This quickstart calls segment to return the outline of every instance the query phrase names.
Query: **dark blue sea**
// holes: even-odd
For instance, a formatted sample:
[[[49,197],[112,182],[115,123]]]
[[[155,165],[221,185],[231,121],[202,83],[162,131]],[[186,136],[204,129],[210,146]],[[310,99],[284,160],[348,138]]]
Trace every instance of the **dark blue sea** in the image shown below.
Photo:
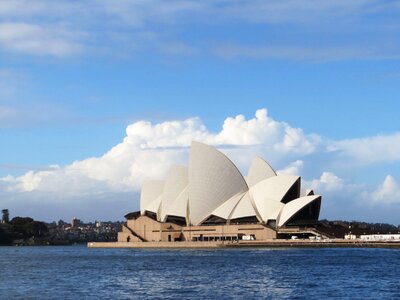
[[[70,246],[68,247],[0,247],[0,299],[183,299],[400,299],[400,250],[394,249],[245,249],[211,250],[145,250],[123,249],[88,249],[83,246]]]

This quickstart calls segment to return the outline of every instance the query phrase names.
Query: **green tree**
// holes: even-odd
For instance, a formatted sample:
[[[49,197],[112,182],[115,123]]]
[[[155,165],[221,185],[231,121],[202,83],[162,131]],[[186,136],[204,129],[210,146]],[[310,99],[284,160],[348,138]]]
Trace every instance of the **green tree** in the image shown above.
[[[17,237],[26,239],[34,236],[37,237],[41,237],[45,236],[48,232],[48,229],[46,224],[42,222],[36,221],[35,222],[32,218],[26,217],[15,217],[10,222]]]
[[[13,235],[11,230],[9,230],[13,227],[9,226],[0,225],[0,245],[7,245],[12,243],[13,239]]]

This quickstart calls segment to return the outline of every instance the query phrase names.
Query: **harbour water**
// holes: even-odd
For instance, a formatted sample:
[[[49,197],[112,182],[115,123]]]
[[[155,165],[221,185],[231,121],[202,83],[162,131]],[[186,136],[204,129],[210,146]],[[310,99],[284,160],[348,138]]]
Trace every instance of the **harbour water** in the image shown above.
[[[400,299],[400,249],[295,249],[289,248],[271,249],[166,250],[132,249],[89,249],[84,246],[71,246],[67,247],[0,247],[0,299],[147,299],[271,299]]]

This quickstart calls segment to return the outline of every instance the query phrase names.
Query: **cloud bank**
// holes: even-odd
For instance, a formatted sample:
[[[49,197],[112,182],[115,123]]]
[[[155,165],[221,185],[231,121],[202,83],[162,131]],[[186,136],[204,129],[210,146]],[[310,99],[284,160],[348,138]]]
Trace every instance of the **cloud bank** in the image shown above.
[[[363,210],[367,207],[386,206],[396,207],[399,211],[400,195],[400,185],[393,176],[388,175],[383,182],[375,185],[367,185],[358,182],[346,175],[348,168],[356,168],[360,164],[395,163],[400,161],[400,155],[396,155],[391,147],[398,139],[398,134],[342,141],[330,141],[316,134],[309,134],[284,122],[275,120],[269,116],[266,109],[259,109],[250,120],[242,115],[226,118],[219,132],[210,132],[202,121],[196,117],[183,120],[168,121],[154,124],[148,121],[138,121],[126,127],[126,135],[122,142],[113,147],[103,155],[73,162],[65,166],[53,165],[42,171],[29,171],[19,176],[7,176],[0,179],[0,194],[3,204],[10,208],[15,207],[27,207],[35,212],[35,207],[53,207],[59,205],[68,211],[73,207],[81,207],[78,211],[88,218],[95,218],[99,215],[104,216],[108,213],[111,218],[122,218],[120,214],[123,210],[130,211],[138,208],[138,194],[143,180],[162,178],[171,164],[187,164],[188,152],[191,141],[195,140],[214,145],[224,152],[238,165],[245,174],[255,154],[265,158],[283,174],[294,174],[303,176],[305,184],[304,188],[311,188],[324,196],[323,217],[338,218],[350,207]],[[120,207],[113,212],[105,211],[103,207],[108,207],[112,204]],[[367,143],[370,150],[364,155],[363,149]],[[370,149],[377,149],[376,153]]]
[[[64,167],[54,166],[49,170],[36,172],[30,171],[18,177],[9,176],[1,179],[9,191],[29,192],[40,191],[74,193],[78,196],[94,189],[101,189],[138,191],[143,180],[162,177],[171,163],[185,163],[192,139],[216,146],[228,147],[225,151],[241,161],[240,165],[249,164],[249,158],[242,159],[247,156],[248,150],[261,149],[266,152],[268,156],[275,157],[281,156],[292,157],[298,155],[302,156],[312,153],[319,142],[319,138],[314,135],[305,135],[301,129],[294,128],[284,122],[278,122],[269,117],[265,108],[257,111],[254,118],[248,120],[242,115],[226,119],[220,132],[214,133],[209,131],[199,118],[192,118],[182,121],[169,121],[157,124],[146,121],[138,121],[126,127],[126,136],[122,142],[111,149],[101,157],[93,157],[80,161],[76,161]],[[100,188],[95,188],[97,183]]]
[[[231,59],[241,57],[258,59],[324,60],[398,58],[399,45],[394,42],[399,31],[396,21],[400,8],[396,1],[383,1],[371,0],[334,2],[325,0],[315,1],[297,0],[242,1],[238,0],[230,1],[209,0],[205,1],[187,1],[175,0],[166,2],[159,0],[138,1],[134,0],[114,1],[88,0],[84,1],[18,0],[11,1],[0,0],[0,47],[7,53],[58,58],[84,55],[91,53],[121,56],[133,56],[138,52],[145,53],[152,52],[168,55],[192,55],[203,53]],[[250,34],[258,30],[257,38],[253,37],[251,43],[236,35],[234,29],[226,34],[225,27],[240,24],[242,30],[246,30]],[[298,32],[301,39],[293,38],[293,31]],[[369,43],[358,37],[369,36]],[[210,35],[210,28],[214,31]],[[195,30],[196,34],[189,34]]]

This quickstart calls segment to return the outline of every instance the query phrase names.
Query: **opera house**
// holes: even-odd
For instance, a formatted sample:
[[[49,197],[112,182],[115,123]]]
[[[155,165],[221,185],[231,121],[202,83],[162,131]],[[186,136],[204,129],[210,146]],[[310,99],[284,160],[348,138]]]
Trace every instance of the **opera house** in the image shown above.
[[[145,182],[142,187],[140,202],[140,211],[130,213],[124,217],[128,219],[126,224],[118,235],[118,242],[175,241],[225,241],[248,240],[266,240],[276,238],[283,232],[293,229],[305,228],[314,224],[318,221],[321,201],[321,196],[315,195],[312,190],[308,190],[301,195],[301,180],[300,176],[277,175],[273,168],[261,158],[257,156],[253,161],[245,178],[235,165],[222,153],[213,147],[199,142],[192,142],[190,150],[188,167],[175,165],[171,166],[165,180],[156,180]]]

